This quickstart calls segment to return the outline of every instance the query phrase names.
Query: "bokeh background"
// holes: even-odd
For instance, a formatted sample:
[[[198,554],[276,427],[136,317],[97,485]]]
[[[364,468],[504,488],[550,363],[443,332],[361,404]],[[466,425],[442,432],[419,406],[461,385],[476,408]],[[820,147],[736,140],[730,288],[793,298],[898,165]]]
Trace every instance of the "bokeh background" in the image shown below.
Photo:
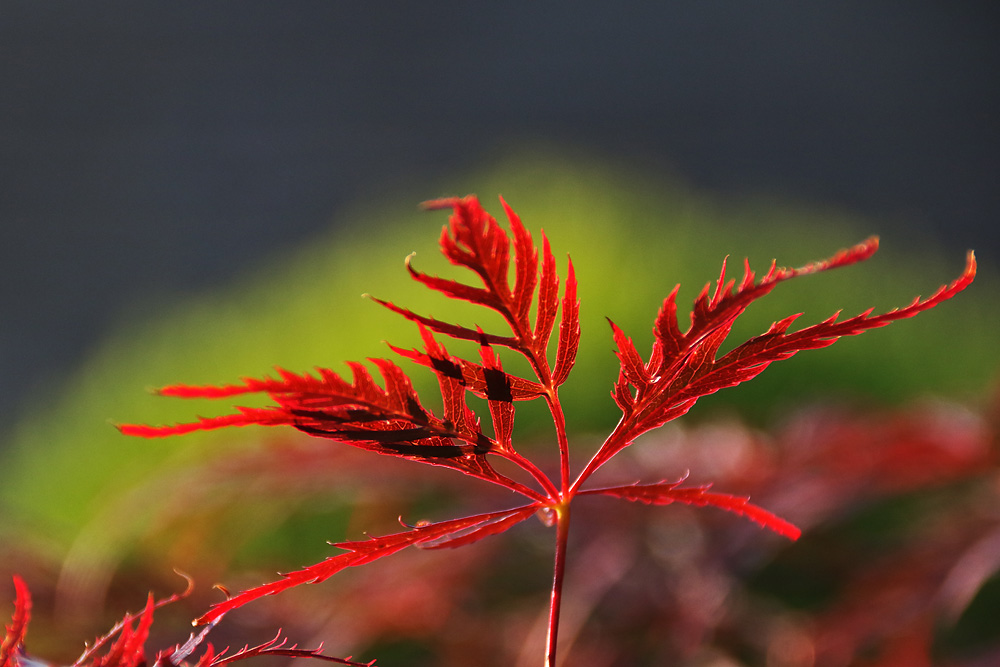
[[[296,3],[294,8],[267,2],[217,3],[13,2],[0,6],[0,164],[4,325],[0,342],[0,419],[8,428],[27,395],[44,393],[83,357],[126,307],[224,282],[282,250],[308,241],[334,224],[350,225],[345,208],[414,186],[418,197],[433,196],[425,179],[483,165],[512,146],[539,141],[591,151],[640,168],[666,170],[712,193],[779,197],[864,214],[897,245],[916,235],[959,253],[974,246],[986,260],[998,249],[1000,130],[997,123],[1000,10],[990,2],[827,3],[624,3],[614,6],[517,2],[491,7],[466,3]]]
[[[412,250],[431,269],[440,217],[416,211],[416,202],[444,194],[478,192],[494,211],[501,192],[534,231],[543,226],[560,252],[570,251],[581,273],[585,334],[578,384],[566,386],[585,432],[600,432],[615,416],[607,391],[616,370],[602,316],[610,315],[641,340],[663,295],[679,280],[690,298],[726,255],[797,265],[878,232],[885,248],[871,264],[791,288],[740,333],[751,336],[777,317],[806,308],[808,318],[902,304],[959,274],[965,250],[976,248],[983,276],[963,299],[923,318],[773,369],[731,398],[713,396],[701,418],[727,414],[757,427],[771,427],[789,410],[819,399],[892,405],[935,394],[983,413],[995,388],[1000,199],[1000,12],[993,3],[684,3],[549,4],[279,3],[14,2],[0,4],[0,328],[0,527],[8,545],[22,541],[45,555],[39,573],[97,595],[123,557],[100,552],[101,522],[162,465],[189,465],[205,447],[238,446],[240,435],[164,444],[123,443],[106,421],[170,421],[216,407],[159,404],[144,394],[145,387],[266,373],[274,363],[298,368],[385,353],[382,338],[405,343],[412,332],[356,295],[367,291],[445,314],[453,311],[407,287],[400,260]],[[305,521],[303,541],[341,538]],[[134,526],[109,541],[122,545],[136,539]],[[24,555],[2,551],[13,567]]]

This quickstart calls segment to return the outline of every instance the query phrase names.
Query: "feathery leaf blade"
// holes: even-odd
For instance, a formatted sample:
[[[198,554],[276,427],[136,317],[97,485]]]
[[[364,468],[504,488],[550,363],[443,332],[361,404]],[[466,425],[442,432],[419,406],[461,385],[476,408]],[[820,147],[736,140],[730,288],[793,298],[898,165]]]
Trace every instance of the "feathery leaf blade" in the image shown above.
[[[371,300],[398,314],[411,321],[422,325],[435,332],[444,334],[456,339],[479,342],[485,338],[490,344],[503,346],[513,349],[519,349],[520,343],[516,338],[483,333],[474,329],[441,321],[431,317],[420,315],[410,310],[396,305],[391,302],[369,296]]]
[[[650,372],[655,372],[665,365],[665,359],[676,359],[685,345],[685,339],[678,326],[676,298],[680,288],[678,283],[665,299],[657,315],[654,326],[654,342],[653,349],[647,368]]]
[[[777,284],[791,278],[849,265],[869,258],[878,248],[877,238],[873,237],[864,242],[839,252],[828,259],[808,264],[798,269],[778,269],[775,265],[757,282],[747,263],[739,287],[725,277],[725,262],[712,294],[708,284],[695,300],[691,328],[681,335],[675,324],[676,288],[665,300],[658,314],[654,328],[655,342],[649,361],[643,364],[630,339],[612,322],[613,333],[621,368],[612,395],[623,413],[623,419],[578,477],[573,487],[577,488],[597,469],[642,434],[684,414],[702,397],[753,378],[775,361],[790,357],[799,351],[829,346],[841,337],[858,334],[925,311],[958,294],[974,280],[976,269],[975,255],[969,252],[963,273],[951,283],[941,287],[926,299],[916,298],[908,306],[875,316],[870,310],[839,322],[838,315],[796,332],[787,333],[797,314],[774,323],[764,334],[753,338],[717,359],[718,351],[731,330],[735,320],[751,302],[770,292]]]
[[[485,287],[480,292],[466,292],[473,298],[459,297],[495,309],[501,309],[513,300],[508,282],[510,241],[506,233],[496,220],[485,211],[476,197],[468,196],[463,198],[447,198],[425,203],[425,209],[451,208],[454,212],[442,232],[440,243],[442,252],[454,265],[467,267],[479,275]]]
[[[533,516],[539,510],[540,504],[532,504],[510,512],[505,516],[479,524],[464,532],[460,532],[437,540],[419,544],[419,548],[433,550],[449,548],[456,548],[468,545],[487,537],[505,532],[515,525]]]
[[[634,502],[655,505],[668,505],[676,502],[696,506],[713,506],[749,519],[760,525],[794,541],[801,535],[801,530],[789,522],[766,510],[749,502],[749,498],[720,493],[710,492],[710,485],[694,487],[680,487],[685,478],[672,482],[662,482],[650,484],[637,484],[580,491],[580,495],[606,495]]]
[[[558,387],[566,381],[575,362],[580,340],[581,332],[579,314],[579,307],[580,303],[577,297],[577,282],[572,260],[569,260],[562,304],[561,318],[555,365],[553,371],[553,386]]]
[[[650,378],[633,342],[612,320],[607,319],[612,329],[614,341],[617,347],[616,355],[619,359],[621,367],[621,372],[627,381],[642,394],[650,385]]]
[[[544,355],[548,342],[551,337],[559,307],[558,298],[559,279],[556,268],[556,262],[547,237],[543,233],[542,268],[538,291],[538,299],[534,329],[532,333],[535,352],[540,355]]]
[[[379,386],[362,363],[349,362],[353,382],[348,382],[329,369],[319,369],[318,377],[308,374],[299,375],[279,370],[280,379],[246,380],[245,387],[268,393],[279,406],[267,408],[237,408],[236,414],[200,419],[196,422],[162,426],[123,424],[116,427],[125,435],[150,438],[177,435],[232,426],[260,425],[267,426],[291,426],[311,436],[325,438],[379,454],[393,456],[453,469],[507,488],[533,499],[541,497],[537,492],[497,472],[485,457],[497,447],[482,431],[478,419],[465,402],[464,387],[455,382],[440,382],[446,413],[440,419],[423,406],[408,377],[395,363],[386,359],[371,359],[382,375],[384,387]],[[185,391],[185,394],[214,395],[213,387],[198,391]]]
[[[123,435],[147,438],[155,438],[189,434],[197,431],[212,430],[222,428],[255,425],[271,426],[284,425],[293,425],[295,419],[284,411],[274,408],[260,409],[237,407],[238,413],[213,417],[199,417],[197,422],[155,426],[139,424],[114,424]]]
[[[538,252],[529,233],[522,223],[519,216],[514,212],[505,200],[501,196],[500,201],[507,216],[514,237],[515,255],[515,282],[513,296],[513,314],[516,320],[521,323],[524,329],[528,330],[528,317],[536,286],[538,265]]]
[[[502,521],[512,515],[521,516],[525,511],[525,506],[511,509],[491,512],[442,522],[423,524],[406,531],[360,541],[343,542],[332,545],[345,551],[306,568],[281,575],[282,579],[241,592],[225,601],[214,604],[207,613],[195,621],[195,625],[204,625],[212,622],[229,612],[259,598],[276,594],[297,586],[322,582],[348,567],[360,566],[393,554],[410,546],[415,546],[446,538],[456,533]],[[484,537],[494,533],[483,531],[479,534]],[[506,530],[513,524],[504,524]]]
[[[787,334],[788,327],[798,316],[794,315],[775,323],[766,333],[749,340],[712,363],[712,368],[692,383],[690,393],[704,395],[725,387],[733,386],[755,377],[774,361],[788,358],[800,351],[830,346],[843,337],[857,335],[869,330],[883,327],[895,321],[910,318],[937,305],[961,292],[974,280],[977,268],[974,254],[969,252],[964,272],[952,283],[941,287],[926,299],[916,298],[908,305],[879,315],[872,315],[872,308],[843,321],[838,321],[838,313],[821,322]]]
[[[725,280],[726,262],[724,262],[714,293],[710,296],[709,285],[706,285],[695,301],[691,316],[691,326],[683,336],[683,343],[679,345],[675,335],[671,332],[670,338],[677,351],[672,355],[664,354],[662,366],[667,367],[705,336],[728,326],[753,302],[769,293],[780,283],[793,278],[848,266],[869,259],[878,250],[878,238],[873,236],[859,244],[839,251],[827,259],[813,262],[794,269],[777,268],[774,261],[765,276],[758,281],[754,281],[754,275],[745,261],[744,277],[738,290],[732,291],[735,282]],[[670,311],[670,306],[665,302],[665,308]]]
[[[467,301],[494,309],[501,308],[501,301],[487,289],[473,287],[457,281],[433,276],[416,270],[412,265],[412,254],[406,258],[405,265],[411,276],[415,280],[436,291],[440,292],[449,298]]]

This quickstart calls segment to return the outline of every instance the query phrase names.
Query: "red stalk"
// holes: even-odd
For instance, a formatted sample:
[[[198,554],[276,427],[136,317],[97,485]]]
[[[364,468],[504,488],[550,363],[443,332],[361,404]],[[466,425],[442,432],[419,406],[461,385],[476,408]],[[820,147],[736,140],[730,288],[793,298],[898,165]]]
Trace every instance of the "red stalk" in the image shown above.
[[[556,667],[556,653],[563,582],[565,571],[570,516],[569,503],[564,501],[552,509],[556,514],[557,527],[553,583],[551,595],[545,663],[545,667]]]

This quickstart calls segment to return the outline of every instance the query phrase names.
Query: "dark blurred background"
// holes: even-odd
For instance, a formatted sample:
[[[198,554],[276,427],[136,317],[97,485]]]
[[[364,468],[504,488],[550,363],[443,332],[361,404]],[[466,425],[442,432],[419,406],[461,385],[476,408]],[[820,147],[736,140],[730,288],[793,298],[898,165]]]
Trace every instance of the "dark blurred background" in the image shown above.
[[[975,246],[984,265],[1000,253],[996,223],[1000,216],[1000,130],[997,126],[1000,9],[993,2],[628,3],[439,3],[89,2],[10,0],[0,4],[0,376],[0,428],[11,426],[24,402],[74,366],[127,305],[220,282],[328,227],[337,210],[417,177],[476,165],[507,146],[541,140],[669,170],[699,187],[725,194],[758,193],[840,207],[922,235],[957,252]]]

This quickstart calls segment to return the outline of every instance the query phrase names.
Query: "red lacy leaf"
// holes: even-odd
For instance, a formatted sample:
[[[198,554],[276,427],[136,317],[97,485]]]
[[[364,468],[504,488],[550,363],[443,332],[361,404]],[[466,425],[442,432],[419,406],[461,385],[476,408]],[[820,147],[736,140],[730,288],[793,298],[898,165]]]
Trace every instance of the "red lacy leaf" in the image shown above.
[[[577,283],[572,261],[569,261],[566,283],[562,305],[562,311],[556,359],[553,374],[553,386],[559,386],[565,382],[575,362],[580,338],[579,301],[577,297]]]
[[[699,398],[755,377],[772,362],[790,357],[799,351],[829,346],[841,337],[854,335],[910,317],[935,306],[959,293],[973,281],[976,271],[975,255],[969,253],[965,270],[961,276],[926,299],[915,298],[908,306],[879,315],[872,315],[870,310],[841,322],[836,315],[818,324],[791,333],[787,330],[799,315],[793,315],[773,324],[767,332],[750,340],[719,358],[717,354],[738,316],[755,300],[768,293],[779,283],[790,278],[848,265],[869,258],[877,248],[877,239],[873,238],[828,259],[797,269],[777,269],[773,263],[767,274],[757,283],[747,263],[739,288],[734,291],[735,281],[725,279],[725,264],[712,294],[707,284],[695,301],[689,330],[682,334],[676,324],[676,287],[666,299],[656,319],[654,345],[648,362],[643,363],[630,339],[612,322],[612,328],[620,364],[620,375],[612,395],[623,412],[624,418],[578,480],[577,486],[597,468],[640,435],[686,413]]]
[[[516,523],[511,517],[527,518],[537,510],[538,504],[528,506],[476,515],[443,522],[422,524],[407,531],[361,541],[343,542],[332,545],[346,551],[307,568],[282,575],[282,579],[246,591],[213,606],[210,611],[195,621],[198,625],[210,623],[230,611],[258,598],[278,593],[302,584],[322,582],[347,567],[363,565],[392,554],[410,546],[428,545],[460,533],[463,545],[507,529]],[[502,525],[491,531],[490,526],[498,523]]]
[[[538,249],[519,218],[501,198],[513,234],[515,266],[513,288],[510,283],[511,240],[497,221],[484,210],[475,196],[451,198],[428,202],[425,206],[431,209],[452,208],[453,214],[442,232],[440,242],[441,250],[452,264],[470,269],[480,277],[484,287],[476,287],[426,274],[414,269],[408,257],[407,268],[414,279],[451,298],[465,300],[494,310],[502,316],[511,328],[512,337],[499,336],[425,317],[386,301],[375,299],[378,303],[431,330],[459,339],[509,347],[528,357],[542,384],[556,386],[565,380],[575,358],[579,335],[578,306],[576,299],[576,283],[571,263],[563,303],[563,317],[556,363],[559,373],[553,383],[546,355],[559,307],[558,289],[559,280],[548,240],[543,236],[541,274],[538,268]],[[535,322],[533,327],[529,315],[536,291],[538,295]]]
[[[613,322],[609,320],[612,329],[614,341],[617,347],[616,354],[620,363],[620,371],[628,383],[634,386],[640,386],[644,388],[650,384],[644,364],[631,339]]]
[[[139,667],[146,665],[145,644],[148,640],[156,609],[188,596],[193,588],[193,581],[179,572],[188,582],[187,590],[158,601],[150,593],[142,613],[128,614],[108,632],[99,638],[73,663],[73,667]],[[247,647],[231,656],[215,656],[210,643],[201,658],[195,663],[195,667],[212,667],[259,655],[277,655],[298,658],[313,658],[355,667],[370,667],[375,664],[374,660],[364,663],[328,656],[321,653],[322,647],[312,650],[299,649],[295,646],[285,646],[285,640],[279,641],[280,634],[271,641],[253,648]],[[16,658],[17,653],[22,650],[31,608],[30,594],[22,578],[13,576],[16,593],[15,608],[12,624],[6,627],[6,634],[0,646],[0,667],[17,667],[20,663]],[[196,635],[192,634],[186,643],[158,652],[153,667],[176,667],[193,664],[186,660],[202,643],[215,624],[213,623]],[[26,657],[23,664],[48,664],[42,661]],[[97,656],[98,651],[113,640],[105,655]]]
[[[538,505],[529,505],[509,512],[500,519],[478,524],[465,531],[452,534],[440,539],[421,543],[419,547],[425,549],[433,549],[456,548],[470,544],[489,536],[502,533],[518,523],[530,517],[538,511]]]
[[[500,201],[508,218],[515,240],[515,267],[516,273],[513,297],[515,319],[527,326],[530,307],[534,296],[537,278],[538,256],[530,234],[523,225],[519,217],[501,196]],[[503,277],[506,282],[506,269]]]
[[[329,369],[317,369],[317,375],[293,373],[279,369],[279,378],[245,379],[243,384],[217,387],[171,386],[160,390],[161,395],[216,398],[254,392],[266,392],[279,406],[268,408],[237,408],[237,414],[201,419],[194,423],[163,426],[118,425],[123,434],[144,437],[161,437],[232,426],[257,425],[273,426],[288,425],[315,437],[324,437],[366,450],[459,470],[465,473],[506,487],[535,499],[539,497],[538,493],[496,472],[486,459],[486,454],[497,450],[497,444],[480,431],[478,420],[465,403],[464,389],[448,377],[440,381],[445,413],[440,419],[422,405],[407,375],[393,362],[383,359],[371,359],[383,378],[384,388],[379,386],[362,364],[351,362],[352,382],[348,382]],[[430,356],[450,360],[443,348],[434,347]]]
[[[657,505],[667,505],[676,502],[697,506],[713,506],[747,518],[781,535],[796,541],[801,534],[801,530],[789,522],[756,505],[750,503],[749,498],[720,493],[709,492],[710,485],[683,488],[679,488],[684,479],[673,482],[662,482],[651,484],[637,484],[580,491],[580,495],[607,495],[635,502]]]
[[[510,253],[510,240],[494,218],[482,208],[477,198],[471,197],[442,199],[424,204],[429,209],[452,208],[454,213],[441,233],[440,244],[443,253],[452,264],[465,267],[477,273],[484,284],[484,288],[476,288],[454,281],[431,276],[417,271],[408,265],[411,275],[417,280],[449,297],[467,300],[499,311],[512,322],[517,322],[516,314],[524,305],[515,303],[508,281]]]
[[[5,626],[5,635],[0,645],[0,667],[14,667],[17,663],[14,657],[23,644],[27,631],[32,603],[29,589],[21,577],[14,575],[12,579],[15,587],[15,607],[10,625]]]
[[[539,353],[543,353],[545,347],[551,336],[558,310],[558,294],[559,280],[554,256],[551,251],[548,239],[543,234],[543,249],[542,272],[539,287],[536,320],[531,340],[543,343],[535,348]]]
[[[525,470],[549,491],[553,487],[539,469],[512,450],[513,400],[552,399],[554,389],[567,378],[575,359],[579,338],[579,314],[574,271],[571,262],[562,304],[562,317],[554,375],[545,356],[559,306],[555,261],[546,238],[543,242],[541,271],[539,275],[539,252],[517,215],[501,199],[513,233],[515,268],[512,288],[510,282],[511,240],[499,225],[472,196],[461,199],[447,199],[427,204],[431,208],[452,207],[453,213],[441,236],[441,249],[450,262],[476,272],[484,286],[475,287],[418,272],[406,261],[414,279],[448,296],[496,309],[509,323],[513,336],[498,336],[424,317],[385,301],[375,300],[420,325],[426,351],[392,350],[433,370],[438,378],[444,409],[440,419],[422,405],[408,377],[390,360],[370,359],[384,378],[381,388],[361,364],[349,363],[354,377],[350,383],[328,369],[301,375],[278,369],[279,378],[244,379],[241,384],[201,387],[177,384],[159,391],[166,396],[220,398],[258,392],[269,394],[279,406],[259,409],[239,408],[237,414],[203,418],[194,423],[164,426],[120,425],[119,430],[128,435],[159,437],[230,426],[257,425],[288,425],[317,437],[328,438],[375,452],[451,468],[504,486],[536,500],[543,496],[493,470],[485,455],[500,454]],[[510,347],[527,356],[538,382],[507,374],[491,349],[493,345]],[[481,344],[483,364],[454,358],[433,338],[432,331]],[[484,435],[478,417],[466,404],[466,390],[488,400],[496,439]],[[537,289],[538,299],[534,328],[529,316]]]

